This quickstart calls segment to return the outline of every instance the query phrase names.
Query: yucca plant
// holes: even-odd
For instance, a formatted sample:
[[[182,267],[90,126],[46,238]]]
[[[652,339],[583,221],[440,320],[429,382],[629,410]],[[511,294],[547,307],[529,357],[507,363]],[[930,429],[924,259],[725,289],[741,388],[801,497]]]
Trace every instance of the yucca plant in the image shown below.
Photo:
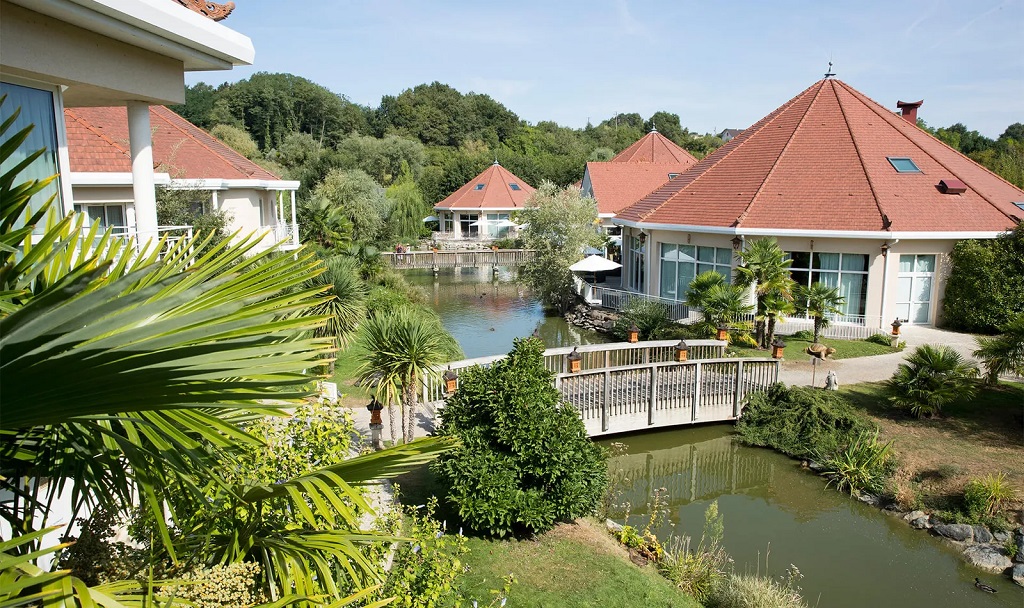
[[[370,510],[354,485],[392,475],[431,458],[447,446],[431,439],[271,485],[241,486],[224,481],[217,467],[241,445],[259,445],[239,424],[301,401],[310,394],[315,378],[303,372],[333,352],[332,340],[312,337],[329,319],[310,313],[327,299],[322,286],[302,287],[322,271],[310,253],[301,250],[290,256],[251,253],[257,239],[239,237],[237,244],[221,243],[197,258],[206,240],[185,238],[167,252],[164,242],[141,248],[93,229],[83,236],[81,215],[59,217],[50,200],[34,211],[28,201],[51,180],[16,181],[38,152],[0,175],[0,409],[0,488],[13,497],[0,510],[16,537],[0,546],[0,597],[5,605],[82,606],[153,605],[155,598],[133,582],[91,589],[64,571],[46,572],[35,566],[35,560],[61,547],[41,548],[51,499],[68,493],[78,514],[98,506],[124,515],[137,504],[149,513],[160,546],[171,561],[222,562],[262,559],[268,577],[264,584],[278,605],[315,596],[337,602],[380,579],[379,565],[362,559],[358,547],[378,537],[361,529],[356,512]],[[285,529],[268,528],[241,517],[257,515],[263,500],[286,499],[297,515],[295,524]],[[0,123],[0,164],[25,142],[31,126],[7,137],[18,111]],[[173,533],[165,521],[184,521],[171,508],[182,499],[195,507],[193,528]],[[348,574],[349,585],[337,584],[341,573]],[[45,230],[33,237],[33,230],[45,220]]]
[[[825,468],[824,473],[829,479],[829,484],[835,484],[838,490],[852,494],[863,491],[878,493],[882,491],[884,483],[892,464],[892,441],[884,443],[878,442],[878,432],[861,432],[850,444],[833,454],[818,456]]]

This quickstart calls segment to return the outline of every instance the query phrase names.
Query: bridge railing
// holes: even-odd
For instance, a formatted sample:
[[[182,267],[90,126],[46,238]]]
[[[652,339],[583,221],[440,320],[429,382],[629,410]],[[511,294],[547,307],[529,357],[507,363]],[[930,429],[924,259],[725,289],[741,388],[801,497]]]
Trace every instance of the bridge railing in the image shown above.
[[[763,390],[778,380],[779,361],[770,359],[731,359],[727,358],[637,365],[556,375],[556,383],[565,400],[577,409],[591,437],[609,434],[696,423],[736,420],[739,416],[746,397],[753,392]]]
[[[446,268],[465,267],[518,266],[532,259],[535,251],[522,249],[482,249],[476,250],[409,251],[404,253],[386,252],[380,253],[386,264],[396,268]]]

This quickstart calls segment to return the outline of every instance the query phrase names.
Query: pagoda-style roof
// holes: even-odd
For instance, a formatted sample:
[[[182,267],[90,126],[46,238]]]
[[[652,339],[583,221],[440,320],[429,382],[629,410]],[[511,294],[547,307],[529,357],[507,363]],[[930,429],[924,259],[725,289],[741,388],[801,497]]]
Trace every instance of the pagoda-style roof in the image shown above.
[[[686,171],[693,163],[635,163],[613,162],[587,162],[583,185],[589,185],[589,192],[597,202],[599,215],[612,215],[616,214]]]
[[[631,163],[684,164],[688,166],[696,163],[697,159],[688,152],[657,131],[653,130],[612,158],[610,162],[619,163]]]
[[[840,80],[825,78],[805,90],[679,176],[619,214],[616,219],[630,225],[687,226],[744,229],[831,231],[994,233],[1014,227],[1024,212],[1016,203],[1024,203],[1024,192]],[[966,187],[948,187],[952,179]]]
[[[496,162],[436,205],[434,209],[445,210],[511,210],[523,208],[526,200],[535,192],[534,188]]]

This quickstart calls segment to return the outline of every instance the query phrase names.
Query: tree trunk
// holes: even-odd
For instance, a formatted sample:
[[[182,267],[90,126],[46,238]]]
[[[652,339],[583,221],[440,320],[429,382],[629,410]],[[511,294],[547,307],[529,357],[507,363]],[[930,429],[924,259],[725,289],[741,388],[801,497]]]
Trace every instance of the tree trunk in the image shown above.
[[[758,345],[758,348],[764,349],[768,348],[765,339],[766,335],[765,326],[765,320],[766,316],[765,311],[765,307],[763,299],[759,297],[757,300],[757,304],[755,320],[756,341]]]
[[[415,439],[415,418],[416,392],[414,382],[411,382],[409,387],[404,390],[405,412],[405,429],[404,442],[409,443]]]
[[[768,318],[766,337],[767,348],[768,346],[769,348],[774,341],[774,337],[776,324],[776,316],[771,314]]]
[[[814,344],[819,342],[821,327],[821,318],[816,316],[814,319]]]
[[[393,401],[389,401],[388,406],[390,433],[392,442],[392,446],[397,445],[397,437],[395,423],[395,409]]]

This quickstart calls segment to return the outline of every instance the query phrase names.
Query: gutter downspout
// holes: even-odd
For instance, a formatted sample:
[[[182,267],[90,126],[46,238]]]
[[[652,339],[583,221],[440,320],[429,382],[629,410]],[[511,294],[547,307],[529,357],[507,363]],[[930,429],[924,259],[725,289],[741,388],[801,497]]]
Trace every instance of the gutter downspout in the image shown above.
[[[882,254],[884,259],[883,266],[883,281],[881,298],[880,321],[879,328],[884,328],[884,320],[886,317],[887,293],[888,282],[887,278],[888,270],[888,257],[890,249],[901,240],[897,238],[891,243],[887,241],[882,244]]]

